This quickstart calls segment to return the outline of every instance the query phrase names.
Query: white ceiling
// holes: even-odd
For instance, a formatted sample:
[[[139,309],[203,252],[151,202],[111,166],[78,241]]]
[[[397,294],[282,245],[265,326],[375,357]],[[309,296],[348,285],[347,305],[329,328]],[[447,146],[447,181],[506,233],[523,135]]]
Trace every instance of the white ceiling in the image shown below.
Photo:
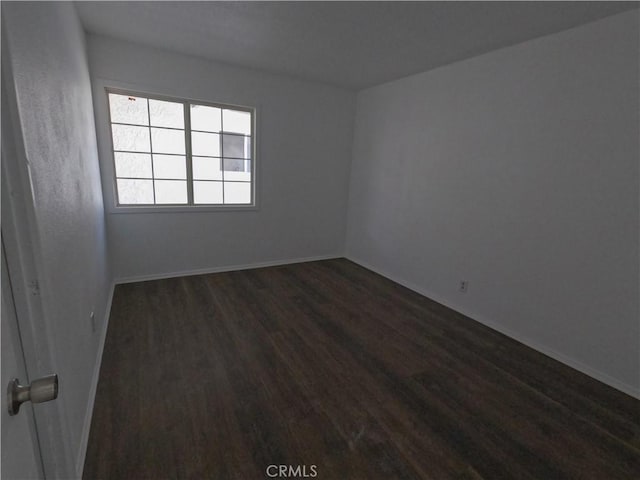
[[[632,8],[638,8],[638,2],[76,2],[79,15],[87,31],[232,64],[355,89],[367,87],[430,69],[489,51],[569,28]]]

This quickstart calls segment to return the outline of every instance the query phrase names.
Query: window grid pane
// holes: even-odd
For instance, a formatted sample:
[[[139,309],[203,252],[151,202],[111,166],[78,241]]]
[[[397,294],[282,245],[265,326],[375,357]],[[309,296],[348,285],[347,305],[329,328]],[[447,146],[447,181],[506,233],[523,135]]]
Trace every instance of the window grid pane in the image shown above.
[[[223,204],[223,192],[224,182],[220,181],[194,181],[194,203],[199,205],[208,204],[216,204],[218,205]]]
[[[154,127],[179,129],[184,131],[184,112],[183,103],[164,101],[149,99],[149,109],[150,125]]]
[[[157,100],[143,96],[124,93],[118,94],[109,92],[109,102],[118,205],[249,205],[253,204],[253,165],[252,160],[253,112],[230,107],[202,105],[181,100]],[[189,116],[185,124],[185,113]]]
[[[154,178],[159,179],[174,179],[187,180],[186,163],[184,156],[157,154],[153,155]]]
[[[147,100],[143,97],[139,97],[131,95],[122,95],[111,93],[109,95],[109,106],[111,121],[113,123],[119,123],[133,125],[148,125]]]
[[[226,181],[224,184],[224,191],[225,193],[224,204],[251,204],[251,182],[242,182]]]
[[[154,180],[154,186],[156,197],[156,204],[188,204],[187,191],[187,180]]]

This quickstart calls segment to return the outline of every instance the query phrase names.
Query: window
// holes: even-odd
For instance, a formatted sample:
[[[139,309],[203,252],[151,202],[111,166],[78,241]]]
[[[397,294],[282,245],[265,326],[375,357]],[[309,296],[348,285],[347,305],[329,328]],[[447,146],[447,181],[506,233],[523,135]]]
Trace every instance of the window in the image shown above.
[[[117,91],[108,91],[117,201],[117,206],[254,205],[254,113],[253,109],[219,104],[206,104],[183,100],[160,98]]]

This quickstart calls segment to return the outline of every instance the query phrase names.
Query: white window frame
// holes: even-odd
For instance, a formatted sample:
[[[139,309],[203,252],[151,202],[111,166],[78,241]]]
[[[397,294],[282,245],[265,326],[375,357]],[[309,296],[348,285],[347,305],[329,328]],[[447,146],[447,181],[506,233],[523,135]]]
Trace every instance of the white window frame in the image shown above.
[[[175,212],[257,210],[256,188],[257,180],[257,153],[256,126],[257,108],[227,103],[213,102],[158,94],[148,93],[136,88],[103,86],[105,92],[109,147],[110,155],[109,157],[113,198],[113,208],[112,213],[136,213]],[[115,165],[115,156],[110,109],[109,94],[125,95],[147,99],[179,103],[183,105],[184,118],[187,203],[179,204],[120,204],[117,186],[117,177]],[[191,105],[197,105],[248,112],[251,116],[251,132],[249,137],[251,142],[251,180],[250,184],[251,202],[246,204],[194,204],[193,191],[194,183],[192,157]],[[222,146],[223,138],[221,129],[220,134],[221,150],[220,154],[221,166],[224,153]]]

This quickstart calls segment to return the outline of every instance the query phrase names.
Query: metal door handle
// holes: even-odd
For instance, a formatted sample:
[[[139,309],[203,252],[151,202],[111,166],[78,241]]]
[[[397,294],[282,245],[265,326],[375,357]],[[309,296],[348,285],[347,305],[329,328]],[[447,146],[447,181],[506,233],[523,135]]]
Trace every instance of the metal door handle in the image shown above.
[[[58,378],[57,374],[52,374],[32,381],[30,385],[24,386],[19,384],[19,380],[15,378],[8,383],[7,394],[8,412],[10,416],[16,415],[19,411],[20,405],[28,400],[34,403],[41,403],[56,399],[58,395]]]

